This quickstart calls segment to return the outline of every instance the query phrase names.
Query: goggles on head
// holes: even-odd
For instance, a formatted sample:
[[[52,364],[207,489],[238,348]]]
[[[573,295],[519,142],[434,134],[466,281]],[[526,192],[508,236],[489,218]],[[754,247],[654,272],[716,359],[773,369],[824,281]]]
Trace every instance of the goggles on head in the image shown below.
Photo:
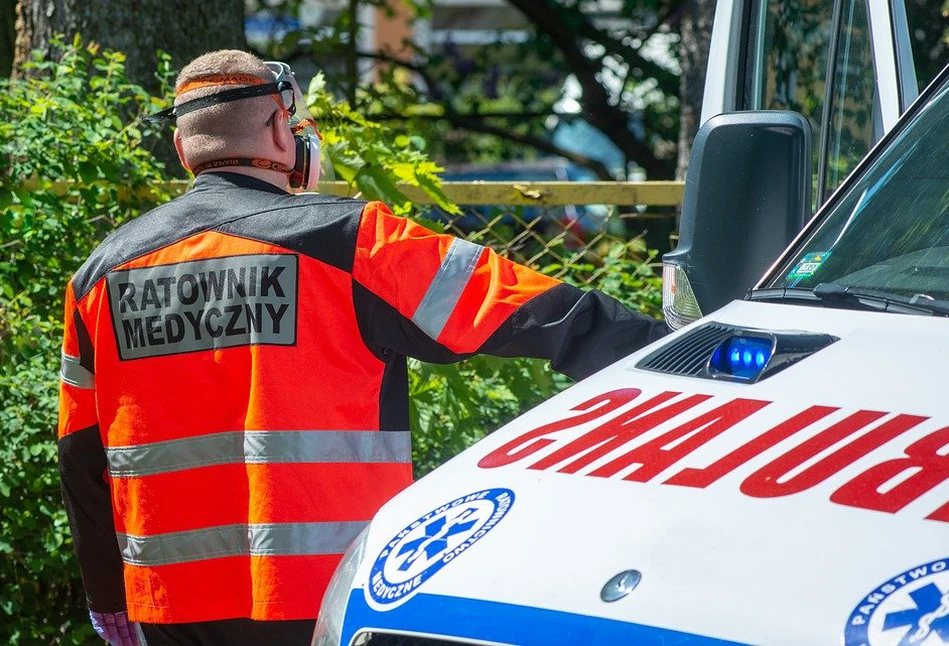
[[[176,96],[199,88],[241,84],[242,87],[219,92],[179,104],[154,114],[142,118],[148,123],[162,123],[174,120],[183,115],[205,108],[233,101],[263,96],[272,96],[283,114],[288,118],[291,130],[294,134],[296,154],[293,168],[288,168],[282,164],[260,159],[231,158],[207,162],[192,169],[193,174],[197,174],[204,170],[229,166],[249,166],[282,172],[288,174],[291,187],[300,190],[315,189],[319,181],[322,168],[328,170],[329,166],[320,164],[322,138],[302,98],[302,94],[289,65],[282,62],[271,61],[264,64],[274,74],[275,80],[269,83],[253,75],[235,74],[213,75],[196,79],[185,84],[176,92]],[[297,97],[302,107],[298,115]]]

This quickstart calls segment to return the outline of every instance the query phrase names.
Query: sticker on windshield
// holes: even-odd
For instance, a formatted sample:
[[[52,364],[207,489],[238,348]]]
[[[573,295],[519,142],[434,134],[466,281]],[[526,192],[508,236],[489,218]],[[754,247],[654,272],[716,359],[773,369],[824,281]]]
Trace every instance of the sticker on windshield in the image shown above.
[[[792,281],[808,278],[815,273],[831,254],[830,250],[825,252],[813,252],[805,254],[799,262],[787,276],[787,280]]]
[[[422,584],[446,565],[463,553],[495,527],[509,511],[515,498],[513,491],[505,488],[484,490],[461,496],[436,508],[409,524],[391,539],[375,560],[371,570],[367,592],[373,601],[385,605],[395,604],[412,596]]]
[[[906,644],[949,644],[949,559],[941,559],[912,568],[890,579],[868,594],[853,611],[845,627],[844,646],[898,646]]]

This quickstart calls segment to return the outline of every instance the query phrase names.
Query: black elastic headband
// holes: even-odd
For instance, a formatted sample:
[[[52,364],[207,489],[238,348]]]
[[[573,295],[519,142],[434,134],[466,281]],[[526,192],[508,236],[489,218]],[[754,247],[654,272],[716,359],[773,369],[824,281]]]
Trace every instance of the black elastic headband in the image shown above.
[[[292,83],[285,80],[276,82],[227,90],[189,101],[180,104],[151,115],[144,116],[143,120],[149,123],[158,123],[175,120],[176,118],[194,111],[220,104],[243,99],[276,94],[293,89]],[[293,110],[289,108],[292,115]]]

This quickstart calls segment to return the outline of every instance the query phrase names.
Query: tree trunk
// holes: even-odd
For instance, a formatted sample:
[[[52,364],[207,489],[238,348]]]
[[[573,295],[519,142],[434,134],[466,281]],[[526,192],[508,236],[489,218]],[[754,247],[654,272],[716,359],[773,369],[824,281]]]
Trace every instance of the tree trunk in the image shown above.
[[[34,48],[53,55],[49,42],[54,35],[63,34],[69,43],[78,32],[85,42],[95,42],[105,48],[120,51],[126,55],[126,69],[129,79],[155,95],[161,90],[156,74],[159,49],[170,55],[173,68],[178,69],[200,54],[219,49],[246,49],[244,30],[244,4],[242,0],[137,0],[133,2],[113,0],[20,0],[17,9],[17,33],[13,76],[23,75],[22,67]],[[186,172],[180,167],[170,136],[147,139],[144,144],[172,175],[186,177]]]
[[[63,34],[70,40],[78,32],[86,42],[93,41],[106,48],[121,51],[127,55],[126,69],[131,80],[155,93],[159,88],[155,75],[158,49],[171,55],[173,67],[179,68],[198,55],[211,50],[229,48],[247,49],[244,31],[244,2],[240,0],[139,0],[132,2],[109,0],[20,0],[18,7],[16,53],[13,74],[19,74],[32,49],[49,50],[49,41],[54,34]]]
[[[678,160],[675,179],[684,180],[688,165],[692,144],[699,125],[713,19],[714,15],[714,0],[686,0],[680,30],[681,37],[680,46],[681,72],[680,81],[680,127],[678,145]]]
[[[16,32],[15,28],[16,14],[16,0],[0,0],[0,76],[8,77],[12,70]]]

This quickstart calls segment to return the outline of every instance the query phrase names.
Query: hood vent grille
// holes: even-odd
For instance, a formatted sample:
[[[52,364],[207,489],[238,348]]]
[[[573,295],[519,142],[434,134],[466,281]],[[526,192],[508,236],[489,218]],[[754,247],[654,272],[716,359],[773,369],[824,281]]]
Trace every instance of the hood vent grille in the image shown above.
[[[735,328],[714,323],[710,323],[694,329],[649,355],[637,364],[636,368],[669,374],[697,377],[706,377],[706,366],[714,350],[730,336],[736,332]]]

